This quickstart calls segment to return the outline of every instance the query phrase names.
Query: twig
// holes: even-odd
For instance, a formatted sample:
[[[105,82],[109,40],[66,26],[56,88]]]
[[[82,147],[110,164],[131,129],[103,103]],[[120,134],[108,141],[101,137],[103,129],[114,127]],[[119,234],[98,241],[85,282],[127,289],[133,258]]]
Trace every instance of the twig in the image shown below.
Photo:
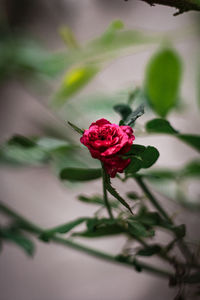
[[[139,260],[130,261],[123,259],[118,256],[114,256],[110,254],[85,246],[79,243],[75,242],[70,239],[66,239],[62,238],[58,235],[55,235],[50,238],[50,241],[57,243],[82,252],[94,257],[96,257],[113,263],[117,263],[128,266],[135,269],[139,271],[143,270],[149,273],[165,278],[173,278],[174,276],[172,273],[142,262],[138,261]],[[20,215],[4,204],[0,201],[0,212],[1,212],[17,221],[22,225],[22,229],[37,236],[42,234],[45,230],[36,225]]]

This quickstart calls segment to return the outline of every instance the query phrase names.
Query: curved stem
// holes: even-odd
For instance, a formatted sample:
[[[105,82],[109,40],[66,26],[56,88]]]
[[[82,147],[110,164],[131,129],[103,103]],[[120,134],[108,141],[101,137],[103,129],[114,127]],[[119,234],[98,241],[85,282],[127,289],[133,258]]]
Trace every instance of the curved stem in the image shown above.
[[[171,224],[172,222],[171,220],[165,211],[162,207],[157,200],[150,191],[144,182],[141,177],[137,176],[136,178],[135,176],[135,179],[138,184],[143,191],[149,199],[153,205],[167,221]]]
[[[141,176],[139,176],[135,177],[135,179],[138,184],[143,191],[146,195],[153,205],[160,213],[170,224],[174,225],[171,219],[168,215],[155,197],[150,191],[142,179]],[[189,249],[182,239],[177,242],[180,249],[186,260],[187,261],[191,262],[194,260],[193,257],[193,256]]]
[[[112,212],[111,206],[110,206],[107,195],[106,183],[106,179],[107,175],[105,169],[103,165],[103,162],[102,165],[102,179],[103,189],[103,193],[105,205],[107,209],[109,215],[111,219],[114,219]]]
[[[171,272],[167,271],[161,269],[145,263],[135,260],[132,262],[125,259],[121,259],[119,256],[115,256],[86,246],[79,243],[75,242],[70,239],[65,239],[57,235],[55,235],[51,237],[51,241],[68,247],[82,252],[87,254],[113,263],[117,263],[128,266],[137,270],[143,270],[149,273],[165,278],[169,278],[174,276]],[[22,229],[36,235],[36,236],[41,235],[44,231],[43,229],[31,222],[14,211],[2,203],[0,201],[0,212],[2,212],[8,216],[11,217],[22,224]]]

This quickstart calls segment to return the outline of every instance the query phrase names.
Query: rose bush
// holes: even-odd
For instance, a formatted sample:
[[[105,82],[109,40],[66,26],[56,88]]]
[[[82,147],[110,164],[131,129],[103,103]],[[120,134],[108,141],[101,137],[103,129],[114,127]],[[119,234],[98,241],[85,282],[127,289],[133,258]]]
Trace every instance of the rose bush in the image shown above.
[[[88,148],[90,152],[92,157],[99,160],[104,163],[105,168],[108,174],[113,178],[116,174],[118,172],[122,173],[125,168],[129,165],[131,159],[123,159],[122,155],[128,152],[131,148],[131,146],[135,138],[133,134],[133,129],[129,126],[118,126],[120,125],[110,123],[108,120],[102,118],[91,124],[88,130],[85,130],[83,135],[80,140],[82,144],[83,144]]]

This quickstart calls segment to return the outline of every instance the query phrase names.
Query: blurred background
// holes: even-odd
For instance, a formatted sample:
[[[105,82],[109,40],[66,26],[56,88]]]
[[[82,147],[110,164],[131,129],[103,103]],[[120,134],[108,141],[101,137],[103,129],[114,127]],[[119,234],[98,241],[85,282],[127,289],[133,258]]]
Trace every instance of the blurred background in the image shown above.
[[[35,0],[2,0],[0,4],[0,125],[1,143],[15,134],[38,136],[47,135],[58,138],[65,138],[78,143],[79,138],[65,123],[69,120],[86,129],[92,121],[102,116],[118,123],[119,117],[112,109],[113,105],[126,99],[130,89],[143,84],[146,65],[151,56],[164,40],[164,44],[173,42],[184,63],[183,83],[181,87],[182,105],[178,110],[171,113],[169,119],[177,129],[185,133],[199,133],[198,88],[197,78],[199,59],[199,40],[198,33],[200,18],[198,13],[190,12],[174,17],[174,9],[160,6],[151,7],[142,1],[102,0],[59,0],[55,1]],[[57,245],[49,245],[36,240],[37,249],[33,258],[28,257],[19,249],[12,245],[4,245],[0,258],[0,300],[18,299],[25,300],[78,300],[82,299],[93,300],[147,300],[173,299],[175,292],[168,288],[167,282],[159,278],[155,278],[143,273],[139,274],[127,268],[109,264]],[[1,200],[35,222],[46,228],[55,226],[79,216],[87,216],[95,212],[95,208],[77,201],[76,196],[81,193],[91,194],[102,188],[98,180],[88,184],[72,185],[63,185],[46,166],[34,167],[10,168],[1,166],[0,177]],[[66,70],[71,61],[76,61],[76,49],[101,35],[112,21],[117,19],[122,21],[127,29],[140,30],[147,38],[130,51],[124,51],[106,56],[105,62],[91,82],[78,93],[70,96],[68,101],[62,108],[52,105]],[[161,153],[157,166],[178,167],[188,161],[197,157],[197,153],[188,146],[182,144],[167,136],[143,136],[140,128],[151,114],[140,119],[136,134],[137,144],[155,145]],[[175,211],[180,221],[188,223],[190,236],[197,237],[198,214],[189,212],[172,202],[165,202],[165,207],[170,211]],[[117,254],[120,250],[124,239],[117,237],[84,242]],[[199,196],[199,184],[195,183],[189,192],[193,198]],[[124,190],[137,189],[132,182],[128,182]],[[69,41],[69,27],[74,34],[76,41],[71,36],[71,45]],[[98,57],[99,61],[104,53],[99,48]],[[114,184],[120,184],[116,178]]]

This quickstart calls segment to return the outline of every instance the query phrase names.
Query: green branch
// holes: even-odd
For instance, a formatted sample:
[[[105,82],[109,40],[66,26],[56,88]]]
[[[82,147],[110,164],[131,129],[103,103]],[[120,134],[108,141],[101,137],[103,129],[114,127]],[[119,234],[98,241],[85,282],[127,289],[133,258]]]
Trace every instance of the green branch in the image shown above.
[[[174,14],[177,15],[183,13],[187,11],[192,11],[190,10],[196,11],[200,11],[200,0],[140,0],[147,3],[153,6],[156,4],[158,4],[173,7],[179,10],[178,11],[177,13]]]
[[[106,184],[107,180],[107,176],[108,176],[104,167],[103,162],[102,164],[102,176],[103,190],[104,202],[107,209],[109,215],[111,219],[114,219],[112,212],[112,210],[108,200],[107,193]]]
[[[175,276],[172,273],[139,261],[138,260],[130,261],[125,258],[118,256],[114,256],[110,254],[91,248],[80,244],[69,239],[64,239],[57,235],[51,237],[50,241],[57,243],[82,252],[94,257],[102,259],[113,263],[117,263],[131,267],[138,271],[142,271],[143,270],[149,273],[165,278],[171,278]],[[0,212],[1,212],[19,222],[23,229],[24,230],[37,236],[45,232],[46,231],[15,212],[0,201]]]
[[[174,225],[171,219],[168,215],[155,197],[150,191],[140,176],[136,177],[135,178],[135,179],[138,184],[152,204],[169,223],[170,224]],[[181,238],[178,242],[178,244],[179,248],[187,261],[192,262],[193,262],[194,259],[192,254],[187,246]]]

